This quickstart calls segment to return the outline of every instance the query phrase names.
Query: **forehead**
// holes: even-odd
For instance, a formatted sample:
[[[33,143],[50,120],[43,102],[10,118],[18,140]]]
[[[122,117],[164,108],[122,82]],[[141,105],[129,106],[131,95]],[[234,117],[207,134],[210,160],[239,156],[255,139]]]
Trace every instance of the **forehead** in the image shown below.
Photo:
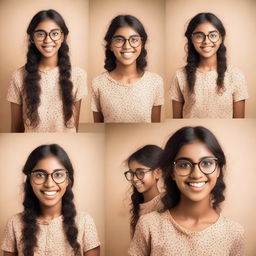
[[[197,26],[193,32],[202,32],[206,34],[207,34],[212,31],[218,31],[218,30],[212,23],[208,22],[203,22],[205,23],[202,23],[198,25]]]
[[[128,38],[133,35],[139,35],[138,32],[131,27],[129,26],[125,26],[123,27],[122,27],[116,30],[115,34],[114,35],[114,36],[118,35]]]
[[[45,20],[39,23],[36,28],[35,30],[43,30],[47,32],[49,32],[54,29],[60,29],[59,25],[53,20],[49,19],[48,19],[46,20]]]
[[[36,165],[33,169],[33,170],[40,169],[46,170],[48,173],[52,173],[53,171],[57,169],[61,169],[65,168],[56,157],[52,156],[48,156],[48,157],[42,159],[38,161]]]
[[[135,160],[134,160],[130,162],[128,166],[130,170],[134,171],[138,168],[147,168],[149,167],[142,164]]]
[[[213,153],[207,148],[206,144],[203,143],[199,141],[196,141],[189,144],[182,146],[178,153],[175,159],[183,157],[185,158],[189,158],[193,161],[196,162],[200,160],[201,158],[206,157],[215,157]]]

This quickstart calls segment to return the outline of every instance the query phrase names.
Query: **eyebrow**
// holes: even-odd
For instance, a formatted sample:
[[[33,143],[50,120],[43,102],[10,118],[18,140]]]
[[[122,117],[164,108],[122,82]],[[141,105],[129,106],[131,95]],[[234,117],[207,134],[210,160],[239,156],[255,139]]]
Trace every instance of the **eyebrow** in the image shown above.
[[[201,33],[205,34],[205,33],[201,31],[197,31],[192,33],[193,34],[197,33]],[[208,33],[216,32],[220,33],[216,30],[212,30],[214,31],[209,31]]]
[[[33,172],[44,172],[48,174],[52,174],[43,169],[36,169],[34,170],[30,171]],[[67,170],[64,168],[56,168],[58,169],[54,169],[52,172],[52,173],[58,171],[63,170]]]
[[[139,34],[136,34],[129,36],[129,38],[137,36],[137,37],[141,37],[140,36]],[[113,38],[119,37],[126,38],[124,36],[120,35],[114,35]]]
[[[33,32],[37,32],[42,31],[47,33],[48,32],[42,29],[38,29]],[[60,30],[61,32],[61,29],[60,28],[56,28],[49,31],[51,32],[55,30]]]
[[[186,160],[191,162],[194,163],[192,159],[190,158],[184,157],[180,157],[174,160],[175,161],[182,160]],[[200,161],[204,159],[211,158],[217,158],[213,156],[205,156],[203,157],[202,157],[198,160]]]

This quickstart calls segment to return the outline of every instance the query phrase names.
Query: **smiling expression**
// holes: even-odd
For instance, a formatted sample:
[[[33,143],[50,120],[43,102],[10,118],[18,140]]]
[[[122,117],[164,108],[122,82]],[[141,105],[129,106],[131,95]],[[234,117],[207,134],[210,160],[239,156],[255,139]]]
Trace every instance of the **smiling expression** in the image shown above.
[[[61,45],[64,40],[64,35],[62,34],[59,40],[52,40],[49,35],[50,32],[56,30],[60,31],[61,29],[57,24],[56,22],[50,19],[47,19],[47,20],[40,22],[34,31],[36,31],[40,30],[44,31],[48,34],[46,38],[42,41],[37,41],[34,36],[33,41],[35,45],[38,50],[42,55],[45,58],[57,58],[58,51],[61,46]]]
[[[138,192],[143,193],[147,192],[153,188],[155,186],[157,186],[157,181],[159,178],[159,173],[155,170],[152,171],[146,172],[143,179],[141,180],[136,177],[136,175],[134,175],[134,177],[132,181],[131,180],[132,185],[136,188]],[[134,172],[136,171],[136,169],[140,168],[148,170],[149,168],[149,167],[142,164],[141,164],[135,160],[129,163],[129,169]]]
[[[142,44],[137,47],[132,47],[128,41],[128,39],[121,48],[119,48],[115,47],[111,42],[110,49],[114,54],[116,58],[117,64],[127,66],[132,65],[136,65],[136,60],[139,56],[141,52],[142,48]],[[119,36],[120,36],[126,39],[131,38],[129,37],[136,36],[140,36],[134,29],[129,26],[125,26],[120,28],[116,30],[115,35],[114,33],[113,38]]]
[[[220,170],[218,166],[213,173],[207,175],[200,171],[198,165],[195,165],[190,175],[186,176],[179,176],[174,171],[173,177],[181,193],[181,198],[184,197],[189,200],[197,202],[205,199],[210,200],[211,192],[216,184],[218,176],[219,176]],[[189,159],[192,162],[196,163],[203,159],[207,157],[216,157],[212,153],[206,146],[203,142],[196,141],[195,142],[185,145],[180,149],[175,159],[176,160],[183,158]]]
[[[65,192],[69,182],[68,177],[63,183],[59,184],[55,183],[50,175],[49,175],[47,180],[42,184],[38,185],[33,182],[30,177],[30,182],[33,190],[36,196],[40,202],[41,207],[53,207],[57,206],[61,207],[62,203],[62,198]],[[46,171],[47,173],[51,174],[54,170],[61,169],[65,169],[65,167],[61,164],[57,158],[53,156],[49,156],[40,160],[33,169],[32,171],[35,170],[41,169]]]
[[[222,39],[220,35],[220,39],[216,42],[212,43],[206,35],[206,37],[204,41],[200,43],[194,41],[192,35],[192,42],[196,51],[198,52],[201,58],[209,58],[215,56],[222,42]],[[219,32],[216,27],[215,27],[209,22],[205,22],[203,23],[198,25],[193,32],[193,33],[200,32],[205,33],[203,34],[207,35],[211,32],[215,32],[219,33]]]

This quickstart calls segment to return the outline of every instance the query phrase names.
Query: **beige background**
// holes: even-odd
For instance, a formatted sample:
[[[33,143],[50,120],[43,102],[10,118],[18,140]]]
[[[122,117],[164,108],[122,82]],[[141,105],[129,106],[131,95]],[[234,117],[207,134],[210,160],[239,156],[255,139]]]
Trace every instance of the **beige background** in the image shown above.
[[[1,122],[0,127],[0,132],[10,132],[10,122],[11,118],[9,102],[5,99],[11,75],[16,69],[24,65],[26,61],[27,43],[26,29],[33,16],[40,10],[54,9],[62,15],[70,32],[68,38],[68,42],[70,49],[71,65],[79,66],[87,71],[88,67],[88,22],[89,0],[78,0],[74,1],[70,0],[46,0],[42,1],[38,0],[0,0],[0,29],[1,33],[0,62],[0,79],[1,83],[0,90],[0,118]],[[89,109],[89,96],[83,99],[81,109],[80,120],[83,121],[88,120],[90,114]]]
[[[223,148],[227,158],[227,170],[225,174],[225,179],[227,187],[226,192],[226,200],[223,205],[223,215],[228,217],[242,224],[246,230],[247,250],[246,255],[250,256],[254,256],[256,251],[255,239],[256,235],[255,218],[256,204],[255,206],[256,196],[255,181],[256,177],[255,166],[255,159],[256,137],[255,132],[256,120],[251,119],[243,120],[211,120],[177,120],[167,123],[162,124],[106,125],[106,150],[105,189],[106,215],[105,219],[106,237],[106,255],[116,256],[125,255],[129,244],[129,190],[130,186],[122,173],[128,168],[122,163],[128,156],[140,147],[146,144],[155,144],[160,146],[164,146],[170,135],[178,129],[186,125],[202,125],[208,128],[215,134]]]
[[[88,80],[88,84],[91,85],[92,78],[105,71],[104,68],[104,61],[105,57],[104,50],[104,37],[112,19],[118,15],[123,14],[129,14],[138,18],[143,24],[148,35],[148,41],[146,45],[146,48],[148,52],[148,64],[147,69],[158,74],[164,78],[164,52],[165,40],[164,33],[165,11],[165,0],[107,0],[90,0],[89,7],[90,5],[89,16],[89,59]],[[90,120],[92,122],[92,115]]]
[[[104,216],[104,144],[105,135],[103,130],[96,133],[72,134],[0,134],[0,146],[1,150],[0,159],[1,164],[0,169],[1,190],[0,191],[0,203],[1,207],[0,216],[0,240],[8,218],[17,213],[22,211],[23,192],[22,185],[25,175],[22,174],[22,168],[30,152],[38,146],[42,144],[47,144],[56,143],[63,147],[68,154],[74,167],[75,174],[74,185],[75,203],[78,211],[88,212],[93,218],[96,225],[101,243],[101,255],[104,256],[105,237]]]
[[[256,0],[211,0],[207,1],[203,0],[181,0],[177,1],[173,0],[166,0],[166,50],[165,69],[167,81],[166,91],[167,92],[172,78],[176,69],[185,65],[186,61],[186,54],[184,48],[186,42],[184,34],[189,21],[192,17],[201,12],[213,12],[223,23],[227,34],[225,42],[227,49],[227,54],[229,63],[237,67],[242,71],[246,78],[249,91],[249,98],[246,102],[246,117],[252,118],[256,118],[256,105],[255,101],[256,97],[255,83],[256,85],[255,62],[256,51],[255,47],[256,35],[255,33],[256,23],[255,15],[256,11]],[[166,92],[166,113],[166,118],[172,118],[171,102]]]

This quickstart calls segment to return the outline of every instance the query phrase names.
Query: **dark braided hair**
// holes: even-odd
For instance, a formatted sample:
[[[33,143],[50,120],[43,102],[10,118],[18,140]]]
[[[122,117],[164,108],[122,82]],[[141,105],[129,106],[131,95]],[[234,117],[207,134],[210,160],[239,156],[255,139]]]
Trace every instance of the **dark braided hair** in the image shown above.
[[[74,181],[74,171],[70,160],[66,152],[59,145],[55,144],[48,145],[42,145],[33,150],[30,154],[23,168],[23,172],[27,177],[24,186],[24,200],[23,202],[24,210],[22,214],[23,227],[22,232],[23,254],[27,256],[34,256],[34,249],[37,245],[37,235],[39,228],[38,224],[36,219],[40,216],[40,207],[38,199],[34,193],[31,185],[29,176],[34,167],[40,160],[45,158],[49,156],[53,156],[57,158],[63,165],[68,171],[69,183],[64,194],[62,198],[62,204],[63,226],[67,239],[70,245],[73,249],[75,254],[80,256],[80,245],[77,240],[78,233],[78,229],[75,223],[76,209],[73,200],[74,196],[72,190],[73,185]]]
[[[27,29],[27,33],[29,37],[29,40],[27,56],[27,61],[25,65],[25,74],[23,87],[23,91],[25,98],[26,111],[26,115],[31,126],[36,127],[40,120],[38,113],[38,107],[40,104],[40,95],[41,91],[40,86],[40,81],[41,77],[39,71],[39,66],[41,59],[41,54],[34,44],[33,39],[33,35],[34,31],[40,22],[49,19],[54,20],[61,29],[64,35],[64,39],[58,52],[58,57],[59,79],[60,89],[63,105],[63,113],[66,127],[69,125],[69,121],[73,114],[74,99],[72,93],[73,85],[71,79],[71,68],[70,59],[68,54],[69,48],[66,42],[66,39],[69,32],[64,20],[60,14],[54,10],[44,10],[37,13],[32,19]]]
[[[214,209],[218,209],[221,202],[225,200],[224,194],[225,186],[226,188],[223,178],[223,170],[226,164],[226,159],[223,151],[219,143],[213,133],[209,130],[201,126],[193,127],[188,126],[180,129],[173,134],[166,143],[160,165],[162,169],[163,173],[166,192],[162,199],[164,206],[163,211],[168,210],[178,205],[180,201],[180,197],[181,193],[177,186],[175,181],[172,179],[173,175],[173,163],[177,154],[182,147],[195,141],[199,141],[205,144],[206,146],[213,154],[218,160],[218,166],[220,170],[219,176],[215,185],[215,186],[211,192],[212,196],[212,205]]]
[[[159,166],[159,161],[161,157],[163,150],[159,147],[155,145],[147,145],[139,149],[131,155],[130,155],[126,161],[128,165],[133,161],[137,161],[141,164],[153,169],[157,169]],[[131,199],[131,207],[130,211],[131,215],[130,223],[131,233],[132,237],[134,234],[136,225],[138,221],[139,217],[140,204],[144,202],[144,198],[142,193],[138,192],[136,188],[132,185],[133,194],[132,192]]]
[[[187,64],[185,67],[188,86],[190,92],[194,94],[194,89],[196,78],[196,70],[199,65],[200,61],[200,57],[199,53],[195,49],[192,40],[192,34],[198,25],[206,22],[210,22],[219,32],[221,36],[222,41],[217,52],[217,71],[218,75],[216,83],[217,83],[217,91],[220,92],[224,87],[224,79],[225,73],[227,69],[226,50],[224,43],[225,36],[226,34],[225,29],[222,23],[218,18],[218,17],[211,13],[199,13],[191,19],[186,30],[185,35],[187,39],[187,52],[188,50],[187,59]]]
[[[147,66],[147,62],[146,58],[147,54],[147,49],[146,51],[145,46],[147,39],[147,34],[142,23],[135,17],[130,15],[118,15],[112,20],[104,39],[106,41],[105,52],[105,63],[104,67],[107,71],[111,71],[115,69],[116,67],[116,58],[114,54],[110,49],[112,38],[118,29],[123,27],[128,26],[132,28],[139,34],[142,39],[142,47],[141,52],[139,56],[136,60],[137,70],[144,72],[145,67]]]

